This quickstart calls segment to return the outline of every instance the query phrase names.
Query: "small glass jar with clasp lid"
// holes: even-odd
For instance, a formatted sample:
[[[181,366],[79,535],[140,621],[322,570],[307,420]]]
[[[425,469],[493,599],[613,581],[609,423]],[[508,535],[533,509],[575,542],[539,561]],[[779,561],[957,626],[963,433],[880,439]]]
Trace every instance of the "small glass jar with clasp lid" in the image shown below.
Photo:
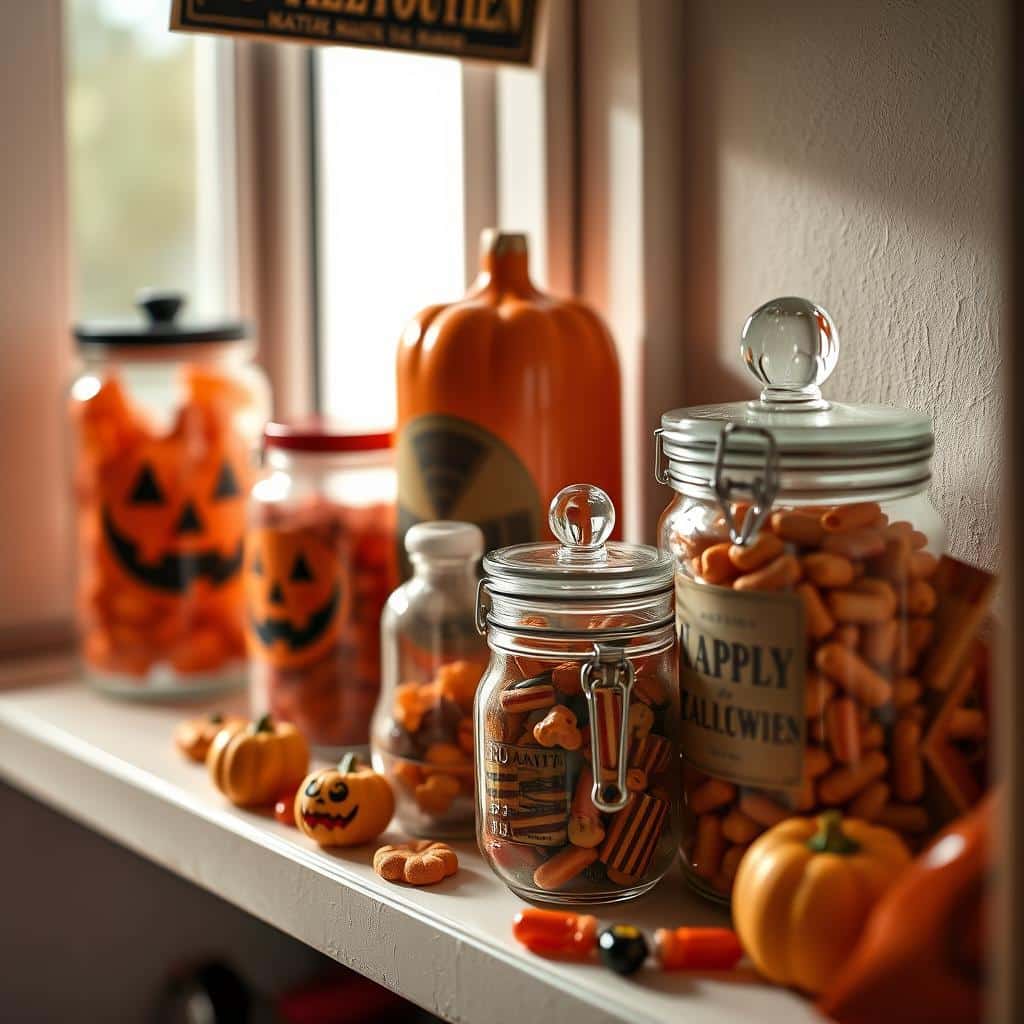
[[[549,524],[559,543],[533,543],[500,549],[485,555],[478,599],[478,628],[486,634],[492,657],[479,689],[475,708],[478,844],[485,859],[510,889],[525,899],[566,904],[592,904],[633,898],[654,886],[673,862],[677,833],[676,674],[671,559],[650,546],[609,542],[616,515],[608,495],[597,487],[583,484],[566,487],[550,503]]]
[[[749,844],[768,828],[788,817],[834,809],[896,829],[914,847],[937,829],[942,784],[928,745],[958,663],[937,629],[936,608],[966,568],[943,559],[945,532],[928,496],[933,439],[930,417],[912,410],[826,401],[820,389],[839,359],[839,336],[828,312],[803,298],[781,298],[765,304],[748,318],[741,335],[741,359],[762,388],[759,400],[666,411],[657,435],[656,476],[676,493],[660,519],[660,546],[674,559],[680,647],[681,748],[683,755],[683,863],[691,883],[710,898],[728,900],[738,864]]]

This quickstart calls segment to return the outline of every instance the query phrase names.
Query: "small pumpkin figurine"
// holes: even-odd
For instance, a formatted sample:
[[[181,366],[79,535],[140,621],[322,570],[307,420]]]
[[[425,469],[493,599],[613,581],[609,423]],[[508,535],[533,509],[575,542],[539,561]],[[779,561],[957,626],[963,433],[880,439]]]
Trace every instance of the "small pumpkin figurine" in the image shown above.
[[[816,819],[796,818],[785,820],[758,838],[743,857],[736,876],[732,897],[734,925],[744,948],[761,973],[773,982],[817,994],[830,984],[857,944],[868,917],[880,897],[910,862],[910,855],[903,841],[893,831],[858,820],[843,819],[839,811],[829,810]]]
[[[296,827],[323,847],[359,845],[375,838],[386,828],[394,812],[395,803],[392,789],[387,779],[369,767],[359,767],[357,754],[348,753],[338,766],[314,771],[307,776],[296,794],[294,808]]]
[[[246,720],[237,716],[226,716],[218,711],[208,715],[182,721],[175,729],[174,742],[178,750],[189,759],[198,763],[204,763],[210,747],[218,732],[225,728],[243,728]]]
[[[284,792],[298,785],[308,769],[309,751],[305,738],[292,724],[274,722],[269,714],[243,729],[221,729],[213,740],[207,758],[207,766],[212,780],[218,789],[236,806],[270,806]]]

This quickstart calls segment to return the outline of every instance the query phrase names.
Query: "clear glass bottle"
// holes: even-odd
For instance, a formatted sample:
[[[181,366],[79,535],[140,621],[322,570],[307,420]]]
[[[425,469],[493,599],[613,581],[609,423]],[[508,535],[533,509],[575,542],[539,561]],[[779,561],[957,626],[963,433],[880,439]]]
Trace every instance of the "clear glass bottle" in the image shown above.
[[[245,582],[252,711],[256,717],[269,711],[275,718],[296,724],[320,756],[335,759],[351,747],[368,747],[372,715],[380,692],[380,620],[385,601],[398,580],[395,550],[395,479],[390,433],[353,434],[322,420],[269,423],[265,433],[265,474],[252,489],[246,547]]]
[[[438,521],[414,525],[405,535],[405,545],[414,575],[389,597],[381,621],[383,685],[372,728],[372,754],[375,769],[390,778],[396,796],[396,818],[405,831],[434,838],[458,838],[472,835],[474,815],[472,706],[486,660],[486,646],[475,629],[477,567],[484,548],[483,532],[470,523]]]
[[[192,697],[245,683],[244,605],[241,582],[246,499],[254,476],[255,456],[270,407],[269,387],[261,370],[252,363],[253,347],[243,323],[194,324],[178,320],[183,298],[176,294],[148,292],[139,296],[145,322],[125,324],[82,324],[75,329],[81,365],[69,392],[73,485],[77,533],[77,605],[82,659],[87,677],[99,689],[126,697]]]
[[[657,476],[677,492],[660,519],[660,546],[674,558],[680,646],[681,744],[683,755],[683,863],[692,885],[713,899],[727,900],[744,849],[765,829],[789,816],[838,807],[853,816],[891,826],[916,847],[939,826],[925,739],[952,681],[953,664],[934,621],[937,604],[956,573],[970,570],[942,560],[945,531],[927,495],[933,439],[929,417],[908,410],[828,402],[819,389],[838,361],[838,334],[826,310],[800,298],[770,301],[749,317],[742,334],[741,358],[763,388],[760,400],[666,411],[657,435]]]
[[[555,496],[549,511],[549,526],[560,544],[538,543],[500,549],[485,556],[478,611],[478,627],[486,632],[492,656],[476,702],[477,838],[482,855],[509,888],[524,899],[565,904],[609,903],[635,897],[654,886],[673,863],[678,842],[678,765],[675,639],[670,558],[650,546],[608,542],[616,517],[608,494],[591,485],[572,485]]]

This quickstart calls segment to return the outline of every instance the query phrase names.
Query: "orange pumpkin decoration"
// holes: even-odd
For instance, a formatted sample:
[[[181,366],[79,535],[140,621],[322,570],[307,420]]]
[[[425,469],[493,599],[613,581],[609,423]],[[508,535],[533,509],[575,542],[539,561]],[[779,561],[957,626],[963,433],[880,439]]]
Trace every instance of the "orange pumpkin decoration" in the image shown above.
[[[249,649],[254,658],[280,668],[294,668],[316,661],[337,643],[342,624],[348,617],[349,589],[338,550],[313,530],[260,528],[250,531],[246,540],[245,581]]]
[[[282,793],[298,786],[308,770],[309,752],[305,737],[289,723],[275,723],[266,715],[245,729],[222,729],[214,739],[207,757],[207,766],[212,780],[218,789],[234,804],[241,806],[271,806]]]
[[[426,308],[406,327],[398,353],[398,451],[400,542],[409,526],[423,520],[456,519],[476,523],[484,532],[488,548],[539,539],[547,533],[544,497],[578,479],[600,485],[621,508],[620,374],[613,340],[600,318],[582,302],[542,294],[529,280],[525,235],[484,232],[480,275],[462,300]]]
[[[878,1021],[899,1021],[903,1024],[964,1024],[982,1019],[988,962],[988,877],[993,865],[995,797],[990,795],[977,808],[944,831],[884,895],[868,919],[861,941],[821,1000],[820,1008],[839,1024],[873,1024]]]
[[[359,767],[357,755],[349,753],[337,767],[314,771],[306,777],[296,793],[294,804],[295,825],[322,847],[359,845],[375,838],[386,828],[394,812],[395,803],[392,789],[386,778],[367,767]]]
[[[817,818],[790,818],[776,825],[752,843],[739,865],[732,892],[733,922],[744,948],[760,972],[771,981],[813,993],[821,993],[844,964],[859,939],[871,909],[911,860],[901,838],[890,830],[855,819],[843,819],[838,811],[828,810]]]
[[[208,715],[183,721],[175,728],[174,739],[175,745],[182,754],[191,760],[200,763],[205,762],[210,747],[219,732],[224,729],[242,729],[246,723],[243,718],[232,715],[226,716],[219,712]]]

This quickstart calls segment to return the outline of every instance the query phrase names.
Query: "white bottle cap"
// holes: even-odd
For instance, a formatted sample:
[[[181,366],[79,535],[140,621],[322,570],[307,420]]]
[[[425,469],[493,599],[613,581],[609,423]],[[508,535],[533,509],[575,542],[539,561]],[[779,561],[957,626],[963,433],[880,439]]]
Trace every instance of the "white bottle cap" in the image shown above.
[[[405,538],[405,549],[411,555],[419,555],[427,559],[461,559],[477,561],[483,556],[485,542],[483,532],[476,526],[467,522],[441,520],[421,523],[412,526],[407,532]]]

